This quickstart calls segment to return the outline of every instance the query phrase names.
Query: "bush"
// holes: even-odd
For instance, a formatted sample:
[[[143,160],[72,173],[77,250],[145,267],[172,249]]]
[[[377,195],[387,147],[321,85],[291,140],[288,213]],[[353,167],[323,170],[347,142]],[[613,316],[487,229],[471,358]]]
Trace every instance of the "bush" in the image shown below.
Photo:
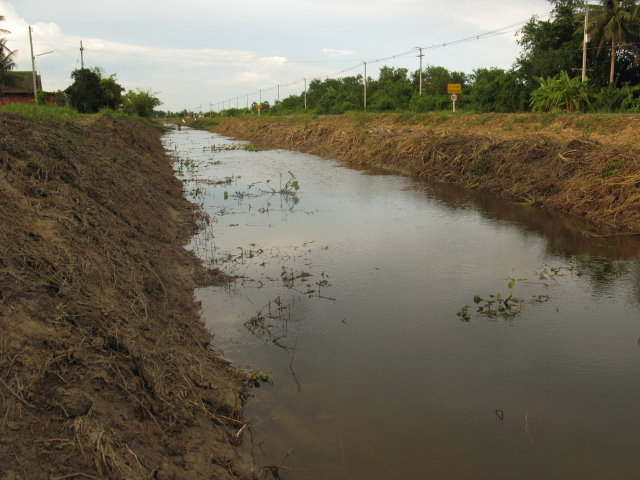
[[[569,78],[568,74],[563,71],[554,77],[550,77],[546,79],[536,78],[540,85],[539,89],[534,90],[531,96],[531,106],[534,111],[554,111],[558,110],[567,112],[584,111],[591,105],[591,100],[598,100],[599,96],[595,94],[589,84],[588,78],[582,81],[580,77]]]

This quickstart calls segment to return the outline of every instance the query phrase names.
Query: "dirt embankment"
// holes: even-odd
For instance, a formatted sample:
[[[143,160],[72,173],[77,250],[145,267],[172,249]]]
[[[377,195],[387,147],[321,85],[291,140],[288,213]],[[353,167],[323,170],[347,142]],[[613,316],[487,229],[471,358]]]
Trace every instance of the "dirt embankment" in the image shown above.
[[[8,113],[0,113],[0,408],[0,479],[209,479],[252,478],[237,452],[246,378],[208,349],[210,337],[200,321],[192,290],[199,283],[216,281],[215,272],[205,271],[196,257],[182,248],[196,228],[196,212],[184,196],[159,139],[159,131],[132,120],[103,117],[81,118],[72,122],[36,121]]]
[[[232,119],[214,119],[214,124],[198,121],[208,129],[226,135],[248,140],[264,146],[291,149],[344,160],[354,164],[387,168],[408,175],[455,183],[510,198],[515,202],[535,205],[581,217],[587,221],[588,229],[599,234],[624,233],[640,233],[640,117],[633,116],[501,115],[494,114],[476,115],[401,115],[356,114],[352,115],[317,117],[252,117]]]

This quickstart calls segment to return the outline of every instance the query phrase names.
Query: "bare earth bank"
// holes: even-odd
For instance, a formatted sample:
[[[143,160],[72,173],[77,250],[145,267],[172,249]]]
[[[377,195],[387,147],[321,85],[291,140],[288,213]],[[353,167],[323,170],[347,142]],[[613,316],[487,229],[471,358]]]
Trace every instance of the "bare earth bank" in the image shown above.
[[[160,131],[133,120],[94,116],[71,121],[33,120],[5,112],[0,114],[0,391],[0,479],[234,479],[254,478],[238,453],[246,377],[208,349],[210,336],[201,323],[193,293],[195,286],[219,281],[216,272],[206,271],[195,256],[182,248],[196,229],[197,213],[185,197],[160,141]]]

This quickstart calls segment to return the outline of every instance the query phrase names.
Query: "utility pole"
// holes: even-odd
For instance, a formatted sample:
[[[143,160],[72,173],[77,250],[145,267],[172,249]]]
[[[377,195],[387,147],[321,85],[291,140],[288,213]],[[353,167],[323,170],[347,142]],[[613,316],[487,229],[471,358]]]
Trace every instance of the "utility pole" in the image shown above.
[[[37,76],[35,68],[35,58],[33,50],[32,33],[32,29],[29,25],[29,31],[30,49],[31,53],[32,71],[33,88],[34,96],[34,104],[37,104]]]
[[[364,109],[366,112],[367,104],[367,75],[366,62],[362,62],[364,63]]]
[[[422,57],[424,56],[422,52],[422,47],[418,47],[420,52],[421,53],[417,56],[420,58],[419,80],[419,96],[421,96],[422,92],[422,73],[423,69],[422,64]]]
[[[586,81],[587,57],[587,44],[589,40],[588,28],[589,24],[588,16],[589,12],[588,4],[585,1],[585,15],[584,32],[583,47],[582,70],[582,82]]]
[[[246,94],[246,108],[248,111],[249,107],[248,96],[250,95]]]
[[[278,105],[280,102],[280,85],[278,85],[277,88],[277,95]]]
[[[84,60],[83,53],[84,49],[83,46],[82,41],[80,41],[80,45],[81,63],[81,69],[84,69]]]
[[[307,107],[307,93],[306,78],[304,78],[304,108],[306,111]]]

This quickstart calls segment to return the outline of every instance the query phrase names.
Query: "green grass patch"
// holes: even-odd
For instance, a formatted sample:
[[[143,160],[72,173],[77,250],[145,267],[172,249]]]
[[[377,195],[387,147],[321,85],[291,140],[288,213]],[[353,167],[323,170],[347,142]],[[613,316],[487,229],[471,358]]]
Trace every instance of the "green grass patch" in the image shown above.
[[[46,121],[52,121],[58,123],[62,123],[76,119],[80,115],[76,110],[68,108],[53,106],[38,106],[31,104],[14,103],[1,107],[0,106],[0,111],[18,114],[39,122]]]

